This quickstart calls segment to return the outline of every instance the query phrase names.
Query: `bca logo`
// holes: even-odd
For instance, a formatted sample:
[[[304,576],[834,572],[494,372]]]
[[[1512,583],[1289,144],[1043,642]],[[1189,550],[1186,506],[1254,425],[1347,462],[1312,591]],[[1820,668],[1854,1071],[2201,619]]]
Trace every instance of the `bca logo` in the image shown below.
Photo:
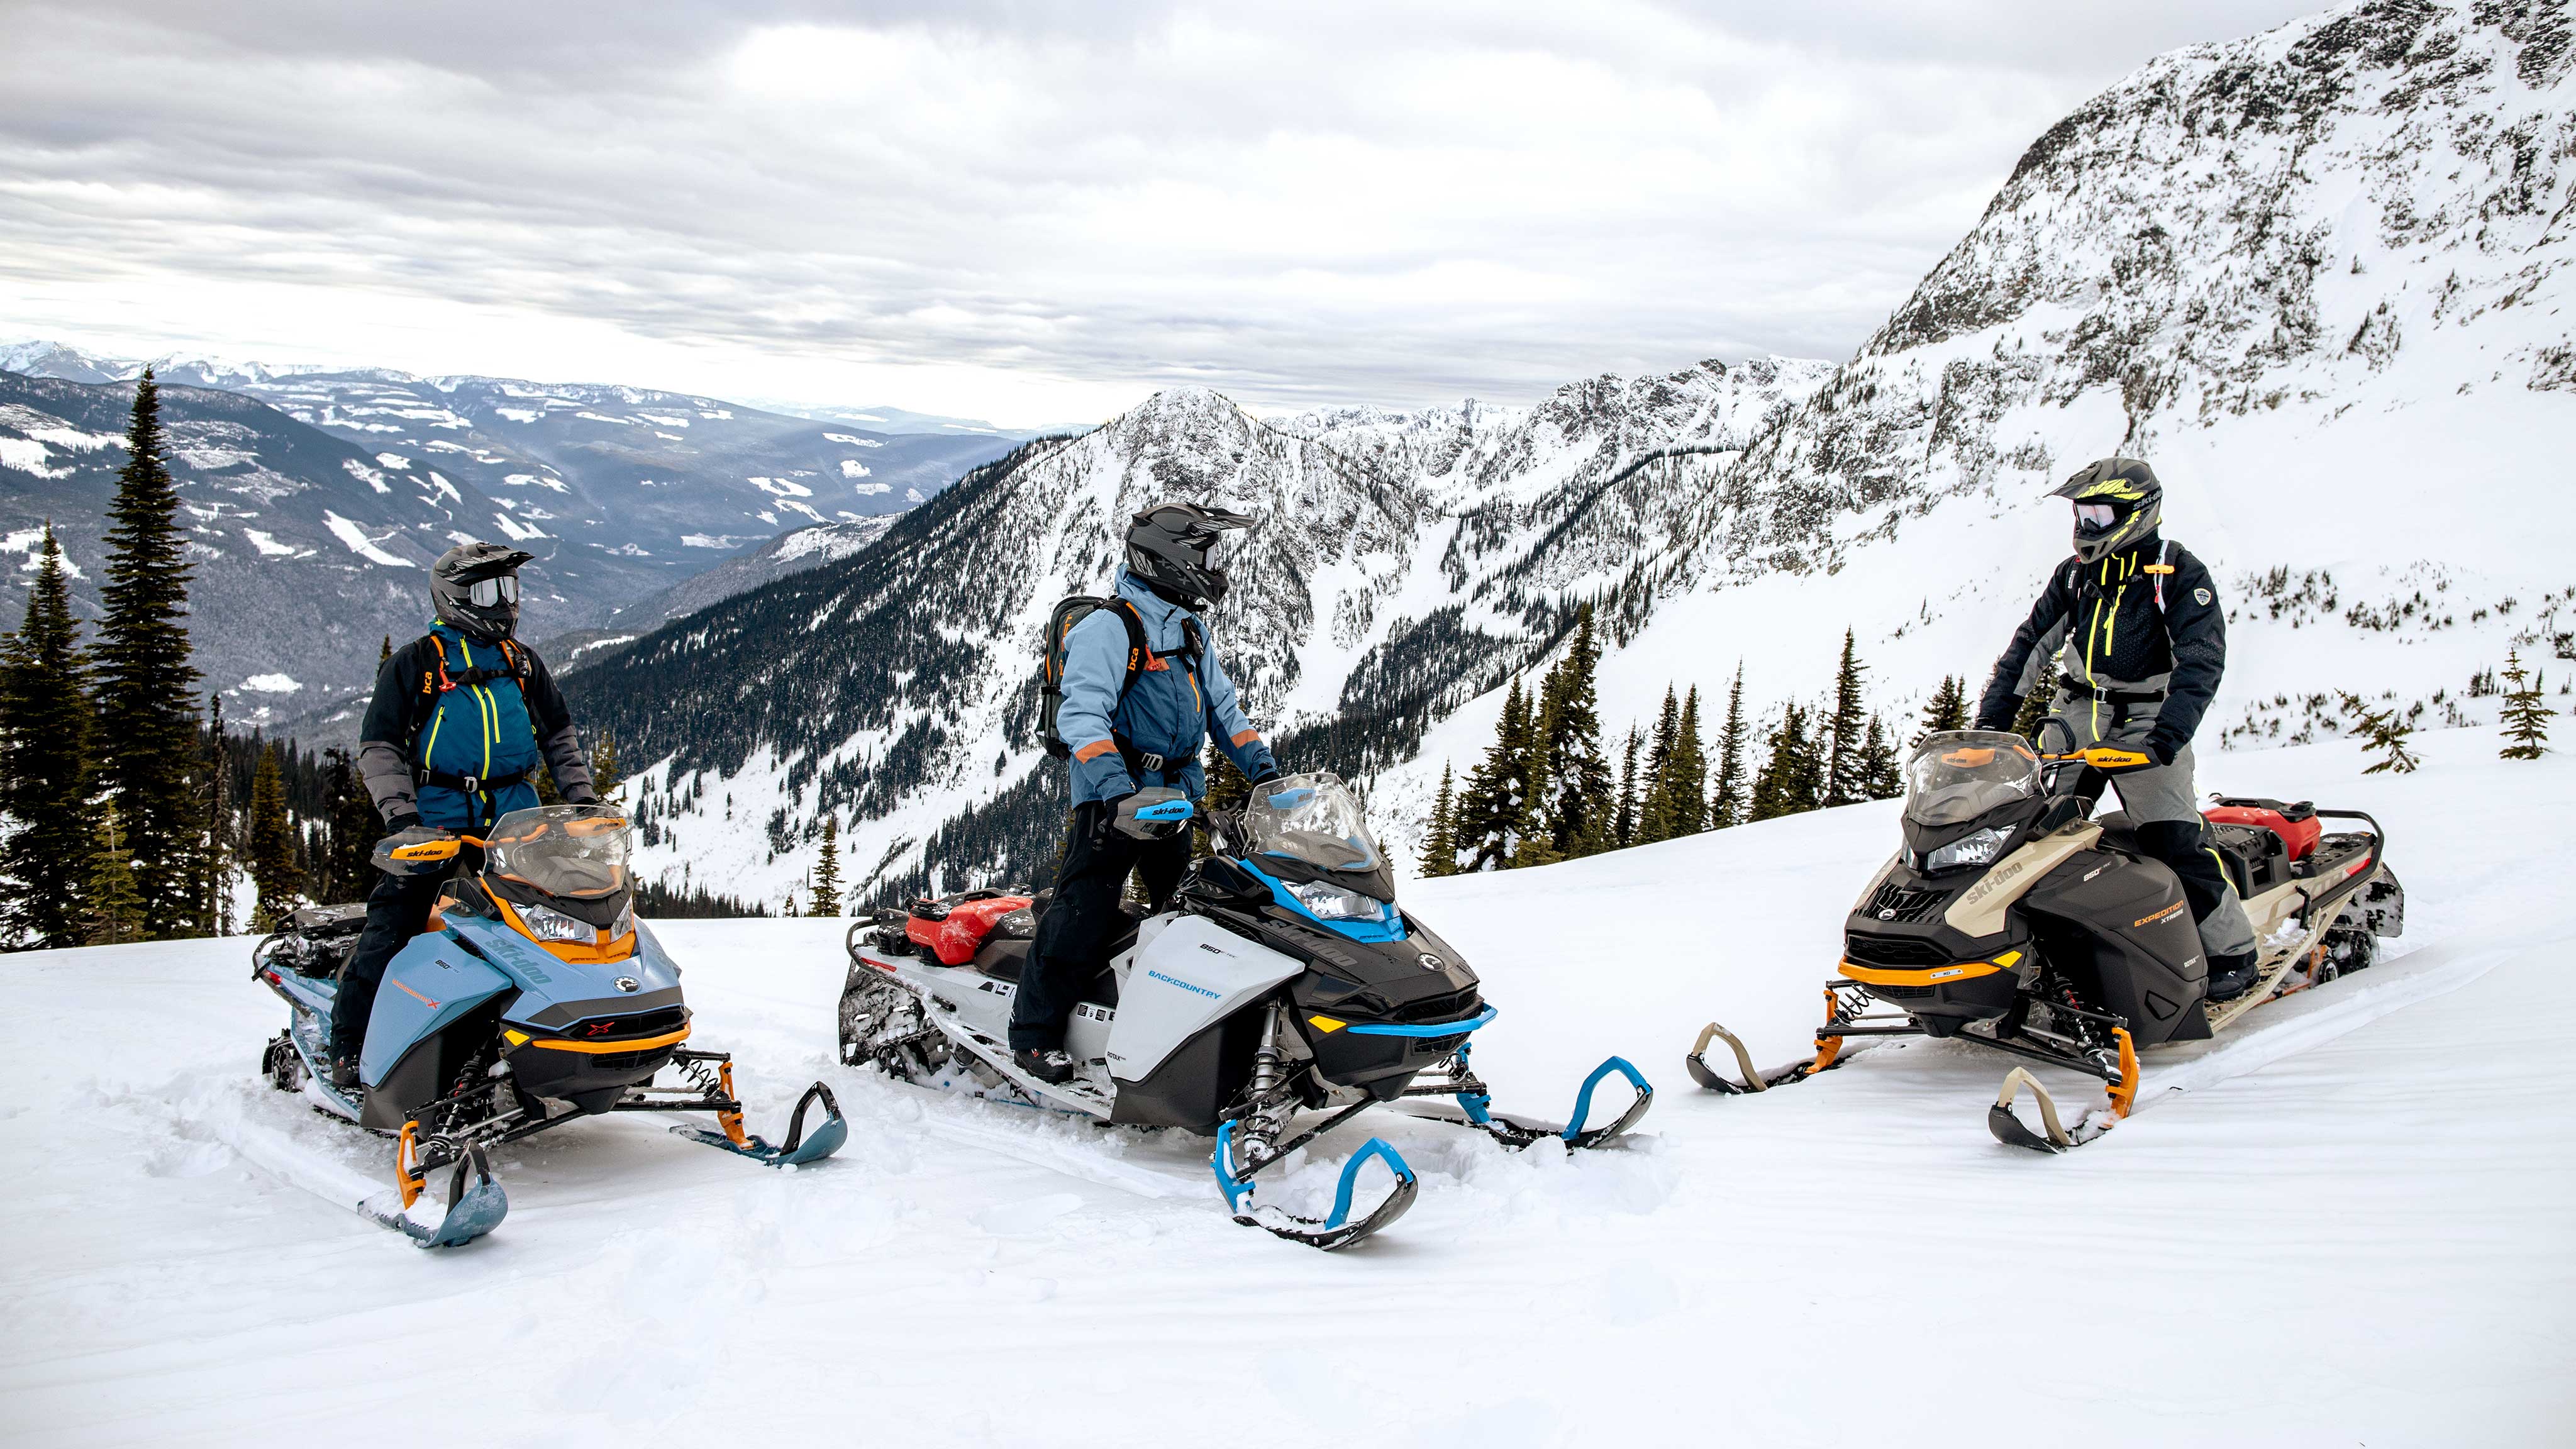
[[[2193,592],[2196,602],[2205,607],[2213,603],[2213,593],[2207,588],[2195,588]]]

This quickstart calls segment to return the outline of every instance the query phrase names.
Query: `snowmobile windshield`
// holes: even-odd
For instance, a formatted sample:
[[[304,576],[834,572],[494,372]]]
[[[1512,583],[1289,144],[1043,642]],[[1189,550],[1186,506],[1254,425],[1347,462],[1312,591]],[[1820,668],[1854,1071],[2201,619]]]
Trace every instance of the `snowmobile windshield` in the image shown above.
[[[2001,807],[2037,796],[2041,788],[2040,761],[2028,742],[2018,735],[1997,731],[1949,731],[1928,736],[1918,747],[1906,766],[1906,819],[1922,826],[1937,827],[1961,824]]]
[[[629,887],[630,824],[623,810],[604,805],[559,805],[515,811],[503,816],[487,837],[486,875],[559,900],[581,901],[605,899]]]
[[[1248,849],[1258,864],[1261,857],[1294,861],[1337,874],[1376,871],[1383,859],[1365,820],[1358,800],[1335,774],[1323,772],[1283,776],[1254,788],[1241,818]]]

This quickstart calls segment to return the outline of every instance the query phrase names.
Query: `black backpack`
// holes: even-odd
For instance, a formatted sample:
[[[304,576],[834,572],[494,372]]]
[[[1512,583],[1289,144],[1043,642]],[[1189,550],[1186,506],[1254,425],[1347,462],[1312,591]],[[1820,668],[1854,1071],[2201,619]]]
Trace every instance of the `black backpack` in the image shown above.
[[[1130,647],[1119,692],[1120,701],[1146,665],[1150,650],[1141,616],[1131,602],[1122,598],[1076,595],[1061,600],[1050,613],[1037,685],[1038,737],[1047,754],[1059,760],[1070,759],[1073,747],[1059,733],[1057,719],[1062,700],[1066,648],[1071,630],[1096,611],[1113,610],[1125,626]],[[1184,650],[1196,664],[1204,648],[1194,619],[1184,619]]]

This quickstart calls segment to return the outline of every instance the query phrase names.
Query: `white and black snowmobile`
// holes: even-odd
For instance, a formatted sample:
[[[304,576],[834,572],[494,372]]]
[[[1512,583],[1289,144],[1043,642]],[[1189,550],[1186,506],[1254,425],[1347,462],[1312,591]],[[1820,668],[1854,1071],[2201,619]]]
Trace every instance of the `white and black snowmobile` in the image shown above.
[[[1515,1149],[1554,1135],[1575,1148],[1593,1147],[1625,1133],[1649,1108],[1652,1088],[1624,1059],[1608,1058],[1584,1083],[1569,1125],[1526,1122],[1498,1115],[1470,1066],[1471,1034],[1497,1017],[1460,954],[1394,903],[1392,876],[1354,797],[1333,774],[1288,775],[1259,787],[1241,815],[1209,814],[1216,854],[1193,865],[1168,910],[1133,921],[1073,1011],[1066,1048],[1078,1065],[1072,1080],[1053,1085],[1015,1069],[1007,1042],[1013,997],[1045,899],[985,890],[879,913],[851,929],[849,975],[839,1008],[842,1059],[853,1066],[873,1062],[899,1080],[1030,1104],[1113,1124],[1179,1128],[1215,1138],[1213,1175],[1235,1221],[1329,1250],[1360,1241],[1397,1219],[1414,1201],[1418,1179],[1396,1149],[1374,1136],[1343,1164],[1331,1213],[1317,1220],[1254,1202],[1256,1175],[1371,1105],[1428,1097],[1454,1097],[1457,1109],[1417,1108],[1418,1114],[1482,1130]],[[1594,1088],[1615,1071],[1634,1088],[1634,1100],[1607,1126],[1586,1126]],[[1370,1159],[1384,1162],[1395,1184],[1372,1208],[1352,1210],[1356,1175]]]
[[[265,1048],[261,1070],[277,1090],[306,1092],[322,1109],[395,1140],[396,1197],[355,1203],[359,1213],[428,1247],[458,1246],[491,1231],[507,1212],[507,1197],[490,1172],[487,1149],[586,1117],[609,1112],[708,1113],[719,1130],[675,1125],[674,1133],[776,1166],[826,1158],[845,1141],[846,1127],[827,1087],[817,1081],[796,1104],[787,1138],[776,1146],[745,1132],[727,1053],[686,1049],[693,1028],[675,964],[632,910],[628,819],[614,807],[559,805],[504,814],[484,839],[463,836],[398,847],[380,868],[438,868],[469,844],[485,851],[482,869],[450,879],[428,923],[389,963],[370,1015],[356,1093],[337,1090],[324,1066],[339,978],[364,923],[363,905],[323,906],[299,911],[253,950],[253,974],[289,1004],[291,1021]],[[430,1173],[454,1165],[447,1214],[433,1227],[407,1217]],[[819,1103],[824,1115],[809,1136],[807,1110]],[[667,1067],[681,1079],[673,1086],[654,1083]]]
[[[2138,1052],[2167,1043],[2211,1039],[2259,1006],[2372,964],[2376,938],[2402,932],[2404,893],[2383,859],[2384,833],[2369,815],[2265,799],[2223,799],[2205,811],[2206,837],[2241,897],[2261,947],[2255,986],[2226,1002],[2207,1001],[2203,947],[2176,875],[2141,850],[2125,814],[2090,815],[2111,770],[2143,764],[2146,757],[2108,747],[2044,757],[2018,734],[1960,730],[1927,736],[1907,763],[1903,847],[1870,882],[1848,916],[1840,975],[1825,982],[1828,1014],[1812,1056],[1764,1073],[1734,1034],[1714,1022],[1703,1029],[1685,1065],[1705,1089],[1748,1094],[1805,1080],[1848,1059],[1851,1039],[1919,1035],[1963,1042],[2102,1079],[2110,1100],[2068,1126],[2042,1084],[2025,1068],[2013,1067],[1987,1117],[1990,1131],[2008,1145],[2055,1153],[2094,1139],[2131,1111],[2141,1082]],[[1712,1041],[1731,1047],[1741,1076],[1731,1078],[1704,1060]],[[2042,1119],[2036,1132],[2013,1110],[2020,1089],[2030,1089]],[[2356,821],[2363,829],[2327,835],[2325,820]]]

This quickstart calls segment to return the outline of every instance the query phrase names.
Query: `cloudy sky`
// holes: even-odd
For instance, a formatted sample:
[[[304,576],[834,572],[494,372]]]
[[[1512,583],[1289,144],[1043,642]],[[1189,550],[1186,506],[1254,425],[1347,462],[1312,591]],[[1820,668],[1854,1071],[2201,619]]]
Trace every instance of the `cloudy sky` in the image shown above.
[[[1761,353],[1845,357],[1975,218],[2029,140],[2071,107],[2160,50],[2255,32],[2317,7],[2299,0],[1581,3],[1104,4],[1003,0],[835,5],[774,0],[439,0],[0,0],[0,336],[57,336],[96,347],[662,385],[731,396],[912,407],[1031,424],[1097,419],[1171,382],[1207,382],[1254,406],[1532,399],[1565,379]]]

